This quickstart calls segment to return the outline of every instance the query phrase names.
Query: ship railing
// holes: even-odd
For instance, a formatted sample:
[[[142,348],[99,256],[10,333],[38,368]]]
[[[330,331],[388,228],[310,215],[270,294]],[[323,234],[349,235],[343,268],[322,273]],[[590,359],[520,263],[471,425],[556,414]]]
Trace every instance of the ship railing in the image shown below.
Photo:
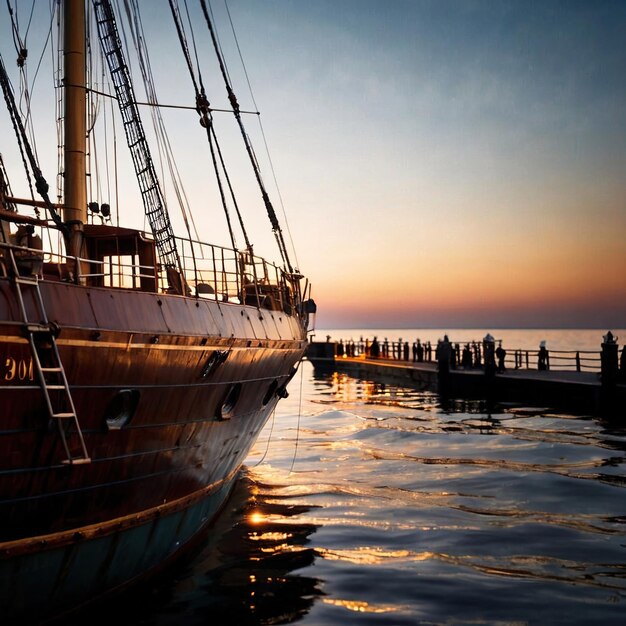
[[[75,262],[67,257],[39,248],[28,247],[10,243],[0,242],[0,275],[5,277],[16,274],[35,277],[41,280],[47,277],[57,280],[67,280],[71,273],[67,267],[74,266]]]
[[[297,309],[300,298],[299,276],[289,274],[276,265],[248,251],[241,251],[188,239],[177,238],[177,246],[188,294],[220,301],[252,305],[261,308],[291,312]],[[159,274],[159,281],[162,289],[167,289],[167,274],[162,270]]]
[[[81,257],[73,257],[47,250],[0,242],[0,275],[7,276],[17,273],[23,276],[35,276],[40,280],[47,280],[91,284],[97,283],[103,286],[131,289],[137,289],[142,278],[155,280],[156,267],[135,263],[132,256],[128,261],[124,262],[125,257],[111,257],[104,261]]]
[[[288,273],[282,268],[248,251],[241,251],[188,239],[176,238],[183,275],[183,294],[225,302],[253,305],[259,308],[298,314],[302,313],[302,291],[300,285],[302,277],[296,273]],[[41,238],[33,236],[37,243],[32,247],[10,243],[0,243],[0,274],[7,275],[15,271],[6,261],[9,257],[2,249],[12,248],[19,274],[37,275],[40,279],[116,288],[150,290],[155,288],[164,293],[170,290],[166,268],[139,263],[139,253],[107,256],[99,259],[67,256],[61,252],[43,248]]]

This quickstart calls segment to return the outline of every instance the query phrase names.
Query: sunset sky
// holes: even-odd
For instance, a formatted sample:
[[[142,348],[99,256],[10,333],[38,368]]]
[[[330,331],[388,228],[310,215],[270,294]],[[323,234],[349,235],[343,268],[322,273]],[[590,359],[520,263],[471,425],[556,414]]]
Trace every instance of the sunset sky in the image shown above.
[[[266,136],[300,269],[311,279],[320,328],[359,327],[626,327],[626,3],[622,1],[392,0],[229,0],[229,7]],[[170,30],[168,4],[151,2],[144,21],[155,74],[167,72],[156,84],[162,101],[193,105],[189,79],[175,40],[168,48],[160,34]],[[209,166],[207,147],[190,148],[190,138],[178,126],[184,113],[166,113],[175,126],[174,142],[187,147],[187,154],[177,161],[183,175],[190,170],[189,191],[204,204],[210,196],[200,188]],[[235,89],[243,109],[254,109],[221,1],[212,2]],[[245,118],[269,189],[282,216],[255,116]],[[207,61],[206,78],[210,102],[218,108],[227,104],[215,64]],[[1,47],[6,66],[15,64],[3,13]],[[214,217],[206,217],[207,239],[224,226],[217,202]],[[41,133],[51,148],[49,179],[54,179],[56,145],[54,132]],[[2,112],[2,151],[7,161],[10,122]],[[250,230],[269,229],[260,208],[258,217],[250,217]],[[266,234],[255,247],[260,254],[275,256]],[[197,37],[207,38],[196,8]],[[256,199],[252,186],[244,187],[244,199]]]

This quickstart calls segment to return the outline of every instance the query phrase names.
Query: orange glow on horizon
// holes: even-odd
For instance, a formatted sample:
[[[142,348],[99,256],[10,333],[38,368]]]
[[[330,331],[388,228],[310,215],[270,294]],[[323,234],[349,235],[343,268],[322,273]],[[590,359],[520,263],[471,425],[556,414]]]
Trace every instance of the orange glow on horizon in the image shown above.
[[[446,315],[460,316],[464,313],[482,314],[486,325],[490,325],[490,316],[496,314],[501,318],[509,314],[515,326],[514,316],[546,313],[549,318],[551,311],[560,311],[561,323],[566,323],[568,312],[594,320],[594,312],[626,310],[626,290],[618,277],[626,275],[626,254],[613,248],[592,254],[580,253],[578,248],[559,247],[556,242],[552,248],[533,255],[508,256],[498,261],[490,253],[469,259],[464,251],[443,257],[432,254],[421,260],[416,252],[410,255],[411,263],[402,263],[400,268],[374,258],[356,281],[352,271],[334,275],[317,286],[314,294],[319,307],[319,319],[323,321],[325,313],[349,319],[350,315],[359,315],[366,326],[367,314],[373,319],[387,318],[391,327],[395,319],[413,313],[416,325],[422,317]]]

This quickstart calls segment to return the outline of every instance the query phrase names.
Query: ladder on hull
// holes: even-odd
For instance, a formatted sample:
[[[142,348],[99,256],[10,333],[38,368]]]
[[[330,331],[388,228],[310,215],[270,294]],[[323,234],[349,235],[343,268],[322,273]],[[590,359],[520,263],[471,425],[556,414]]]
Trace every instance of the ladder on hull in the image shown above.
[[[13,254],[11,254],[14,272],[13,279],[23,323],[24,333],[29,343],[33,358],[33,367],[43,394],[50,419],[56,422],[66,457],[61,463],[68,465],[89,464],[91,460],[87,451],[64,368],[59,353],[54,330],[48,319],[39,284],[37,275],[20,275]],[[29,320],[22,289],[25,287],[34,291],[41,318],[38,322]],[[69,438],[74,435],[78,438],[77,451],[71,452]],[[75,433],[70,431],[73,425]]]

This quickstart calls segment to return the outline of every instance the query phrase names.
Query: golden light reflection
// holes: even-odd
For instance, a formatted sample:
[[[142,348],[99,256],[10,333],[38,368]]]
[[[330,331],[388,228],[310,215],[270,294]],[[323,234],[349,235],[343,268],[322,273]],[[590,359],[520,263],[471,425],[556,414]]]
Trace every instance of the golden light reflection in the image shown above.
[[[340,516],[335,517],[307,516],[307,523],[319,526],[347,526],[380,530],[387,531],[391,529],[398,531],[411,530],[416,530],[415,523],[407,523],[385,520],[369,520],[366,516],[357,514],[349,516],[345,514]],[[433,530],[433,527],[421,527],[420,530],[426,531]],[[463,526],[465,530],[469,526]],[[452,528],[452,526],[448,526],[445,528]]]
[[[267,547],[263,547],[259,548],[259,552],[263,554],[271,554],[278,553],[285,554],[289,553],[294,554],[304,552],[306,552],[308,549],[301,546],[294,545],[287,543],[283,543]]]
[[[324,603],[345,608],[351,611],[363,613],[384,613],[395,612],[399,610],[398,607],[391,605],[374,605],[364,601],[323,598]]]
[[[319,554],[325,559],[352,563],[357,564],[375,565],[393,559],[417,561],[426,561],[440,555],[430,552],[425,552],[417,553],[406,550],[401,550],[389,551],[374,547],[361,547],[353,550],[348,549],[340,550],[330,550],[318,548]]]
[[[248,518],[248,522],[253,525],[258,525],[266,522],[267,518],[259,511],[254,511],[249,514]]]
[[[251,533],[249,536],[250,539],[256,541],[285,541],[292,537],[292,533],[270,532],[265,533]]]
[[[356,400],[362,400],[366,403],[372,401],[373,398],[379,395],[389,395],[389,392],[384,389],[380,384],[368,382],[357,382],[353,377],[335,371],[332,376],[333,393],[336,399],[343,402],[350,403]],[[347,358],[345,354],[343,358]]]
[[[277,553],[298,552],[303,550],[301,549],[293,549],[293,546],[287,543],[276,545],[270,547],[260,548],[260,553],[270,554]]]

